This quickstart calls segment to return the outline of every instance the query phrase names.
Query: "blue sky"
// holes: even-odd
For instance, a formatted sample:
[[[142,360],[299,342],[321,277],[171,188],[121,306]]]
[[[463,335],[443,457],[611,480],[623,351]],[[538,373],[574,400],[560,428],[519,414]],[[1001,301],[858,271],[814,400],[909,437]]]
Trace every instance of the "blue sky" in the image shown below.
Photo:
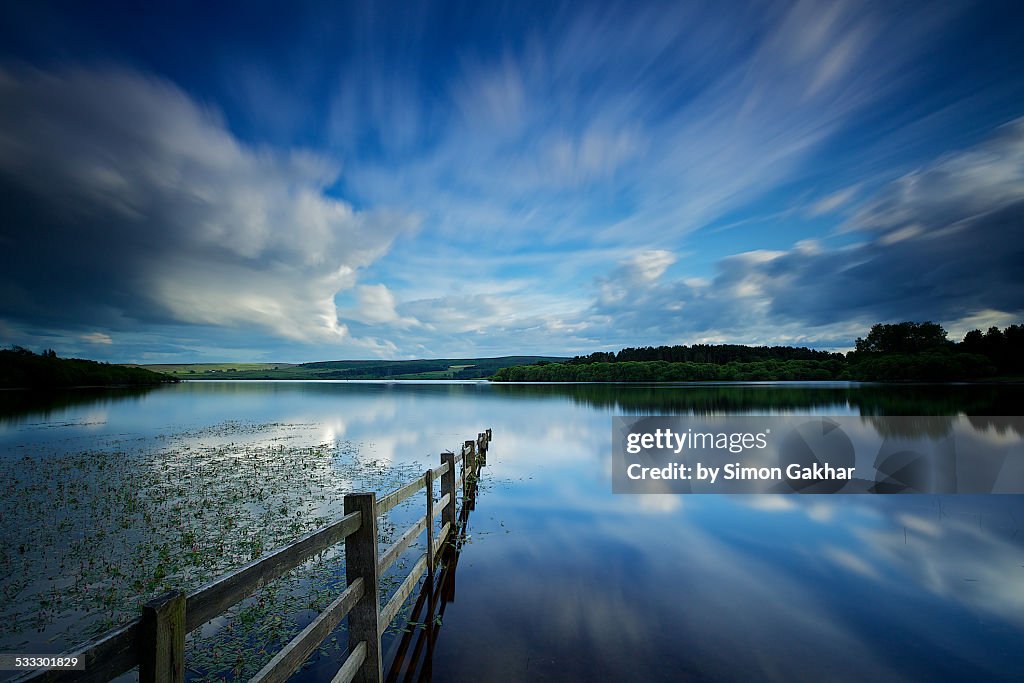
[[[942,322],[952,334],[1024,319],[1024,82],[1019,10],[1011,3],[403,3],[219,4],[172,3],[162,8],[34,2],[0,8],[0,235],[5,261],[0,277],[0,341],[106,360],[152,362],[571,354],[629,346],[701,342],[778,343],[845,349],[874,322],[929,319]]]

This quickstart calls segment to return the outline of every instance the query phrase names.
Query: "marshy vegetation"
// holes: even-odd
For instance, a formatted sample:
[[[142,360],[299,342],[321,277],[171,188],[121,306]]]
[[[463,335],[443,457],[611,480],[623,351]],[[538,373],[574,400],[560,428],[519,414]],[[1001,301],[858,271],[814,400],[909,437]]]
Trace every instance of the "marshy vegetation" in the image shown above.
[[[310,425],[226,423],[214,427],[147,437],[115,437],[80,450],[60,439],[50,445],[14,446],[0,462],[3,491],[0,532],[6,542],[0,547],[0,645],[6,651],[53,650],[72,645],[137,617],[142,603],[169,589],[190,590],[341,516],[344,493],[355,490],[387,491],[422,471],[414,463],[397,466],[359,456],[359,444],[337,441],[309,446]],[[278,580],[189,636],[191,677],[199,680],[252,675],[299,629],[329,604],[344,585],[343,550],[334,547]],[[381,543],[391,543],[395,528],[382,520]],[[398,562],[393,572],[400,577],[404,563]],[[339,647],[335,638],[325,648]]]

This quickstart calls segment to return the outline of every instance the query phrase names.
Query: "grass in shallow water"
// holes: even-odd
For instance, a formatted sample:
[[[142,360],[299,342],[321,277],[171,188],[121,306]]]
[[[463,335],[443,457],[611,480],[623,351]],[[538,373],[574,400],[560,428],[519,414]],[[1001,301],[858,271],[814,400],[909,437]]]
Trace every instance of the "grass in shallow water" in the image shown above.
[[[137,617],[142,603],[168,589],[191,590],[343,515],[343,493],[359,490],[390,491],[423,472],[419,464],[396,466],[359,455],[360,445],[346,441],[301,446],[315,425],[225,423],[209,429],[145,438],[117,438],[85,450],[68,449],[65,445],[17,447],[0,459],[3,500],[0,510],[0,593],[0,647],[10,652],[27,646],[56,652]],[[210,679],[249,677],[344,588],[344,556],[340,545],[307,562],[189,636],[189,678]],[[422,506],[422,496],[414,496],[387,519],[380,520],[380,543],[385,547]],[[382,588],[394,588],[401,579],[402,561]],[[346,644],[335,635],[322,649],[328,654]]]

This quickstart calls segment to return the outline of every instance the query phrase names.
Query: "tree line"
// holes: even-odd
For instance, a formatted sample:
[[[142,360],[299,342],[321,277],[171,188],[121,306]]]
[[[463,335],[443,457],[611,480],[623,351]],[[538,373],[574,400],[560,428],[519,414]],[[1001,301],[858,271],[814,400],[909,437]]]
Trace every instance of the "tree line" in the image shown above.
[[[873,325],[865,338],[857,338],[854,350],[846,354],[816,350],[805,347],[774,346],[712,345],[705,344],[631,348],[576,357],[563,363],[543,363],[499,369],[490,379],[497,381],[542,382],[630,381],[797,381],[820,380],[895,381],[952,381],[1002,377],[1020,377],[1024,372],[1024,324],[1015,324],[1003,329],[992,327],[987,331],[971,330],[960,343],[951,341],[942,325],[930,322],[907,322]]]
[[[39,354],[18,346],[0,350],[0,387],[11,388],[48,388],[86,386],[139,386],[178,381],[170,376],[140,368],[122,366],[88,360],[59,358],[53,350],[48,349]]]
[[[655,361],[724,364],[732,362],[747,363],[759,361],[781,361],[802,360],[825,361],[837,358],[843,358],[842,354],[812,349],[805,347],[773,346],[750,346],[730,344],[715,345],[709,344],[698,344],[690,346],[682,345],[653,347],[625,348],[617,352],[598,352],[585,356],[577,356],[566,362],[573,365],[580,364],[643,361]]]

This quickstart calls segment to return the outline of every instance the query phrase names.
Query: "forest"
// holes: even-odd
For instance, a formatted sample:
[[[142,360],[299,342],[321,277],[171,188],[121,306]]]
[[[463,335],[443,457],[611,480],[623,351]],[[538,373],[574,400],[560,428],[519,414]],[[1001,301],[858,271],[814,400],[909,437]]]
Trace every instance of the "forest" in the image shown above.
[[[865,337],[857,339],[855,349],[845,354],[800,347],[778,346],[710,345],[706,344],[629,348],[614,352],[598,352],[559,363],[544,362],[500,369],[490,378],[494,381],[531,382],[570,382],[593,381],[624,382],[675,381],[955,381],[1020,379],[1024,374],[1024,324],[1015,324],[1002,329],[992,326],[985,332],[971,330],[960,343],[950,340],[945,329],[935,322],[906,322],[873,325]]]
[[[46,350],[39,354],[18,346],[7,349],[0,349],[0,388],[44,388],[102,386],[140,386],[178,381],[170,376],[136,367],[128,367],[88,360],[59,358],[53,350]]]

